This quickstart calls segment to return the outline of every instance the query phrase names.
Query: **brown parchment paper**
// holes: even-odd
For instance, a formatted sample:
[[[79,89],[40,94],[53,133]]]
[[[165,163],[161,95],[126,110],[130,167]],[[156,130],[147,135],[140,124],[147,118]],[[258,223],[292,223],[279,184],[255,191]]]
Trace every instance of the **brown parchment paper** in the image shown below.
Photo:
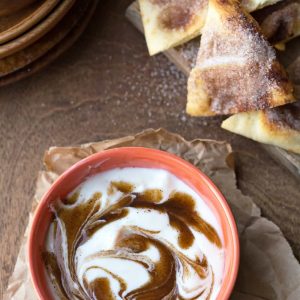
[[[44,158],[45,170],[39,173],[32,211],[30,215],[30,221],[36,205],[55,179],[68,168],[78,161],[94,153],[110,148],[126,146],[141,146],[159,149],[174,153],[195,165],[210,177],[220,189],[227,199],[235,217],[239,232],[241,248],[241,258],[239,274],[235,288],[231,298],[235,300],[257,300],[261,299],[280,300],[300,300],[300,266],[293,254],[291,248],[278,227],[273,223],[261,216],[260,210],[249,197],[243,195],[236,185],[236,179],[232,151],[230,145],[224,142],[204,140],[185,141],[181,136],[170,133],[162,129],[155,130],[149,129],[136,135],[73,147],[62,148],[56,147],[50,148],[46,153]],[[26,247],[28,232],[27,227],[13,274],[10,279],[8,288],[4,296],[4,300],[13,299],[36,299],[30,279],[27,266]]]

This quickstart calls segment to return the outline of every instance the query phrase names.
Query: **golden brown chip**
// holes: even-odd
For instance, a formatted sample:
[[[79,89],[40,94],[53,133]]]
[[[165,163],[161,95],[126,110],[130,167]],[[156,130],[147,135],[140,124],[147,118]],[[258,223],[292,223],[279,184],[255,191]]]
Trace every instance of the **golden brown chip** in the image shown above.
[[[262,31],[266,37],[272,44],[283,43],[287,41],[300,35],[300,0],[284,0],[273,5],[257,11],[252,14],[255,19],[260,25]]]
[[[236,114],[230,117],[222,123],[222,128],[263,143],[275,145],[290,151],[300,154],[300,101],[294,103],[279,107],[262,111]]]
[[[284,69],[277,60],[275,51],[270,45],[262,34],[256,21],[246,12],[241,7],[239,1],[233,0],[210,0],[208,8],[206,23],[202,31],[201,43],[196,65],[190,75],[188,83],[188,93],[187,112],[194,116],[206,116],[218,114],[228,114],[258,110],[279,106],[294,101],[291,84]]]
[[[143,22],[146,39],[150,55],[163,51],[188,41],[195,37],[200,35],[203,26],[205,22],[207,9],[208,0],[139,0],[139,4]],[[271,5],[281,0],[244,0],[242,3],[246,10],[250,12],[261,8],[267,5]]]

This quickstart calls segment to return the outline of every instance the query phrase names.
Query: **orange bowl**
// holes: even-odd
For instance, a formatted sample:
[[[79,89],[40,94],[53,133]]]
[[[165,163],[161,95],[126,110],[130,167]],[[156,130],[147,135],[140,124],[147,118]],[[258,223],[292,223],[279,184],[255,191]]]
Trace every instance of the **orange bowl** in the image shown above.
[[[222,284],[217,300],[227,300],[232,292],[238,271],[239,261],[239,242],[237,230],[233,216],[229,207],[225,199],[221,193],[211,180],[194,166],[182,159],[174,155],[162,151],[138,147],[123,147],[104,151],[90,156],[77,163],[61,175],[54,183],[48,191],[43,197],[38,206],[31,224],[28,247],[29,265],[31,277],[34,287],[40,300],[48,300],[52,299],[51,293],[46,281],[46,274],[42,258],[42,253],[45,246],[45,240],[52,215],[49,208],[49,204],[65,197],[88,177],[107,170],[115,168],[133,167],[154,168],[159,168],[168,171],[183,181],[201,196],[214,213],[222,228],[225,257],[224,276]]]

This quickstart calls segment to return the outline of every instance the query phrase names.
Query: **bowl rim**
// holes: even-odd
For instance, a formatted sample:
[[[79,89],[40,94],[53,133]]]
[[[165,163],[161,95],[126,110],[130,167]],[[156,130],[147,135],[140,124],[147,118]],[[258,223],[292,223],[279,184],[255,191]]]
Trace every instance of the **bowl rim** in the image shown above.
[[[35,232],[37,229],[40,216],[44,210],[48,209],[47,206],[48,201],[56,201],[53,199],[51,200],[51,196],[54,192],[68,177],[79,169],[84,167],[88,169],[94,169],[90,167],[97,165],[104,157],[112,155],[120,155],[134,151],[136,153],[145,155],[148,154],[164,157],[166,159],[191,170],[191,172],[196,172],[199,178],[209,190],[213,193],[225,216],[225,222],[227,225],[227,229],[221,225],[223,234],[224,234],[225,230],[229,230],[231,238],[232,246],[231,260],[232,264],[229,273],[224,274],[223,281],[218,295],[216,300],[225,300],[229,299],[235,284],[239,268],[240,254],[240,249],[238,232],[234,217],[228,204],[224,196],[210,178],[192,164],[178,156],[165,151],[143,147],[119,147],[105,150],[92,154],[76,163],[65,171],[55,180],[51,186],[43,196],[37,206],[29,226],[29,234],[27,248],[27,253],[30,277],[35,291],[39,299],[44,300],[51,298],[49,297],[45,298],[37,282],[37,275],[35,271],[34,262],[33,250],[35,247]],[[88,174],[83,178],[86,178],[95,174]],[[200,193],[200,188],[194,191]],[[117,166],[108,169],[119,168]],[[177,176],[175,172],[171,174]],[[182,180],[179,175],[178,179]],[[144,167],[148,169],[152,167]],[[205,202],[209,201],[204,199]],[[101,171],[95,173],[101,173]],[[83,179],[81,183],[85,180]]]

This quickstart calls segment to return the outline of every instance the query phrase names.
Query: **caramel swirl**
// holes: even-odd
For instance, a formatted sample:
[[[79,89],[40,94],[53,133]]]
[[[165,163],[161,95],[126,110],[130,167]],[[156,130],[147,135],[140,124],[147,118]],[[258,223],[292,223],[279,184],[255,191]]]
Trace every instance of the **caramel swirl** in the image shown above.
[[[111,181],[105,194],[98,192],[93,194],[89,199],[85,199],[78,190],[66,199],[51,207],[54,217],[48,233],[47,251],[43,255],[44,260],[55,295],[60,299],[211,299],[212,292],[215,284],[214,271],[207,256],[201,251],[201,242],[197,241],[200,235],[206,242],[222,253],[222,242],[216,230],[200,216],[196,209],[196,203],[192,196],[184,192],[173,191],[166,197],[161,189],[146,189],[139,193],[133,184],[123,181]]]

